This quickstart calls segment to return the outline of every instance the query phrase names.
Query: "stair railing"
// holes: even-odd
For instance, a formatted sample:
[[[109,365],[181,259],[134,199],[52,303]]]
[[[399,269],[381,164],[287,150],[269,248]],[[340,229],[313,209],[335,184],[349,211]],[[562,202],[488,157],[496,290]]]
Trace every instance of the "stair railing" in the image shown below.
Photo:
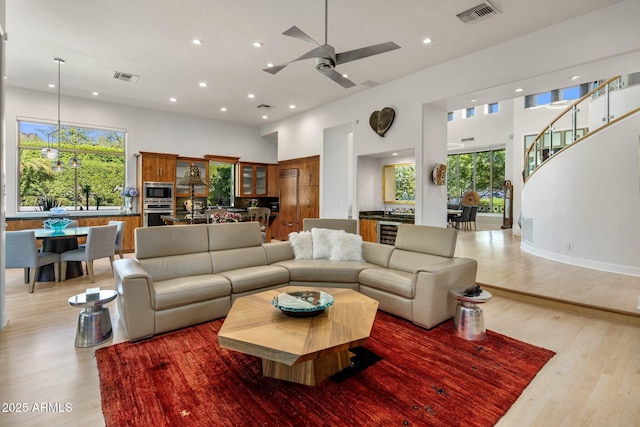
[[[589,130],[582,135],[577,129],[577,118],[580,111],[579,105],[584,101],[592,97],[597,97],[604,96],[605,117],[603,118],[604,126],[608,125],[613,118],[610,114],[610,91],[621,89],[623,85],[621,76],[616,76],[607,80],[571,104],[551,121],[536,137],[527,149],[524,158],[524,164],[523,177],[526,182],[531,175],[555,154],[570,145],[563,146],[554,151],[554,137],[555,125],[562,119],[570,114],[571,124],[571,144],[575,143],[589,134]],[[545,136],[548,136],[548,141],[545,141]]]

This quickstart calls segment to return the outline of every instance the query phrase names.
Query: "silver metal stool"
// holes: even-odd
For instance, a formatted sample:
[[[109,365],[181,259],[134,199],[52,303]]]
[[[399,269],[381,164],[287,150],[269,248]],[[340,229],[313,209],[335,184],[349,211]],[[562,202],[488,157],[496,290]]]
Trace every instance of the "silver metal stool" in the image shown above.
[[[485,303],[490,300],[492,296],[488,291],[482,290],[478,295],[472,296],[465,295],[465,288],[452,288],[449,292],[459,301],[456,307],[454,319],[454,326],[458,336],[464,339],[472,341],[480,341],[486,339],[486,329],[484,323],[483,311],[479,304]]]
[[[112,327],[109,310],[103,305],[112,301],[117,297],[117,292],[113,290],[101,290],[98,294],[88,295],[85,293],[79,294],[69,298],[69,304],[76,307],[84,307],[79,315],[75,341],[75,347],[88,347],[97,345],[107,340],[112,337]]]

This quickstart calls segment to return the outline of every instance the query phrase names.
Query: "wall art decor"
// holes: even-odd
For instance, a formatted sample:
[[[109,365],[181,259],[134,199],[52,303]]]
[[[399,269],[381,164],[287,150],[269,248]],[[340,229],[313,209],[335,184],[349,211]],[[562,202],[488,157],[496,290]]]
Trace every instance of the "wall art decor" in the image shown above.
[[[379,111],[374,111],[371,115],[369,121],[371,127],[379,136],[383,137],[390,128],[393,123],[395,116],[395,112],[391,107],[386,107]]]
[[[438,163],[436,163],[432,173],[432,177],[433,181],[436,185],[445,185],[446,181],[446,173],[447,165]]]

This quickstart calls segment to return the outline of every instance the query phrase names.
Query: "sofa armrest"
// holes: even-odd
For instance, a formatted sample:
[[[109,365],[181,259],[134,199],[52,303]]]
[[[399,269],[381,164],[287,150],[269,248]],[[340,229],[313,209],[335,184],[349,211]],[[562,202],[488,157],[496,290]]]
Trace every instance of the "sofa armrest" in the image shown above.
[[[477,263],[475,259],[459,257],[454,257],[447,261],[430,266],[417,269],[415,275],[415,297],[413,303],[413,322],[427,328],[431,328],[452,317],[455,312],[455,300],[449,293],[449,289],[456,287],[467,287],[472,286],[476,283]]]
[[[267,264],[271,264],[282,261],[294,259],[294,254],[292,246],[289,241],[281,241],[279,242],[275,242],[267,243],[263,244],[266,254],[267,260]]]
[[[113,262],[113,268],[116,290],[118,294],[117,302],[121,321],[130,340],[140,339],[151,336],[155,333],[155,313],[152,303],[153,281],[151,277],[138,263],[135,259],[124,258]]]

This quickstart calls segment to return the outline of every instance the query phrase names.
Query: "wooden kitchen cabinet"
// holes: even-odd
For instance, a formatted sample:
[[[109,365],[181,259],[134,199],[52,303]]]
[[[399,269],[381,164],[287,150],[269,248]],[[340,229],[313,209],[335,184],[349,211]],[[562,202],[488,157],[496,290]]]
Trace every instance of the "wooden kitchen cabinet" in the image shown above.
[[[142,191],[142,185],[145,181],[158,182],[175,182],[176,175],[176,160],[178,156],[175,154],[171,154],[147,152],[139,152],[138,161],[138,190]]]
[[[362,237],[363,241],[374,242],[378,242],[378,232],[377,228],[378,224],[378,221],[373,219],[359,219],[359,233]]]
[[[266,164],[246,163],[239,163],[237,168],[236,195],[240,197],[259,197],[267,195],[267,189],[268,185],[267,172],[268,169]]]
[[[278,215],[278,240],[287,240],[289,232],[295,232],[303,230],[303,219],[308,218],[319,218],[319,156],[306,157],[308,158],[295,159],[279,162],[279,178],[278,182],[280,198],[280,209]]]
[[[267,197],[279,197],[278,177],[279,175],[279,165],[275,164],[268,164],[267,167]]]
[[[183,178],[187,170],[192,166],[196,166],[199,168],[203,181],[208,185],[200,185],[194,186],[194,197],[208,197],[209,193],[209,188],[208,184],[209,180],[209,163],[206,159],[179,157],[176,160],[175,176],[176,188],[176,197],[190,197],[191,193],[191,189],[189,185],[180,185],[178,184]]]

